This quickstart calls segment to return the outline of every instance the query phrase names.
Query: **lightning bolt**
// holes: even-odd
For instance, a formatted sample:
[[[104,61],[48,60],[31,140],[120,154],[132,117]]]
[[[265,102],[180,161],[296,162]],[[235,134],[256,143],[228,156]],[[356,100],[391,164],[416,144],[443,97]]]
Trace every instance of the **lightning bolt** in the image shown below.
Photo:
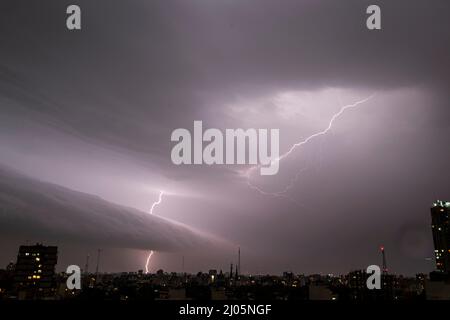
[[[312,140],[316,138],[327,134],[332,128],[334,123],[346,110],[357,107],[367,102],[375,96],[375,92],[368,97],[350,104],[342,106],[338,112],[332,116],[329,122],[327,127],[323,130],[313,134],[298,142],[292,145],[290,149],[286,152],[277,158],[272,161],[272,163],[280,161],[287,157],[296,149],[306,144]],[[250,167],[244,175],[246,176],[247,180],[247,184],[250,188],[255,190],[264,195],[269,195],[277,197],[286,197],[285,193],[294,186],[294,183],[298,180],[300,175],[305,169],[305,168],[298,172],[287,186],[283,190],[276,192],[268,192],[263,190],[255,185],[251,181],[251,173],[261,167],[260,163],[259,165],[254,166]]]
[[[151,208],[150,209],[150,215],[153,215],[153,212],[156,206],[160,204],[161,204],[162,201],[163,191],[160,191],[158,200],[152,204]],[[147,258],[145,266],[146,273],[149,273],[149,269],[148,267],[152,257],[155,251],[151,250]]]

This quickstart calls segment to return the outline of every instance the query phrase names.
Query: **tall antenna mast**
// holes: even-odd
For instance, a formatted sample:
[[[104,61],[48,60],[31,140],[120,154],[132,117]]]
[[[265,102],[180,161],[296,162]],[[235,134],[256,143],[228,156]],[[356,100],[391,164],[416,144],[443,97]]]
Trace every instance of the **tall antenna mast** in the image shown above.
[[[102,250],[100,249],[98,249],[97,261],[96,270],[96,283],[98,279],[99,265],[100,259],[100,255]]]
[[[238,247],[238,266],[237,271],[240,276],[241,272],[241,266],[240,255],[241,257],[240,252],[240,247]]]
[[[89,261],[90,255],[89,257],[89,253],[86,258],[85,271],[84,269],[86,275],[87,274],[88,274]]]
[[[387,274],[388,271],[387,266],[385,251],[385,249],[383,245],[382,247],[381,245],[380,250],[382,254],[382,272],[383,274]]]

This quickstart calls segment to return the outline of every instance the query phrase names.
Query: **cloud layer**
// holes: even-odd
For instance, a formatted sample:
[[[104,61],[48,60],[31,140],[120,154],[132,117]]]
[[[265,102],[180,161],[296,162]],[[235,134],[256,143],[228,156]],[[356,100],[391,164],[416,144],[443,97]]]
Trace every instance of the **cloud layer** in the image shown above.
[[[35,180],[2,166],[0,170],[0,228],[2,235],[26,239],[37,239],[41,241],[86,244],[94,243],[105,248],[122,248],[172,251],[210,246],[219,243],[206,235],[186,226],[163,219],[135,209],[110,203],[96,196],[74,191],[60,186]]]

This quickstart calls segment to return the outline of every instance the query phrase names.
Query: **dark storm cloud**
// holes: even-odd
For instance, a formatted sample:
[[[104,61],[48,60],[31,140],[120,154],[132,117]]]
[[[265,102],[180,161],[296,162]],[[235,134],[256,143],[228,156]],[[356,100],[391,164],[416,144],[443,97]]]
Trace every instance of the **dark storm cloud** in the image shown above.
[[[113,204],[105,201],[98,197],[74,191],[55,185],[43,182],[27,177],[1,165],[0,170],[0,228],[2,235],[45,240],[87,244],[94,243],[99,244],[105,247],[166,250],[170,251],[212,245],[216,240],[208,239],[207,235],[182,225],[130,208]]]
[[[370,33],[365,27],[366,1],[196,1],[129,1],[125,7],[119,0],[105,3],[79,2],[83,11],[83,31],[71,33],[64,29],[64,11],[66,3],[59,1],[7,1],[3,3],[1,37],[2,91],[25,106],[53,119],[61,129],[70,130],[99,143],[128,149],[154,158],[165,155],[168,147],[167,137],[172,129],[196,118],[208,119],[217,122],[224,103],[232,101],[237,94],[251,96],[281,89],[316,89],[328,86],[349,87],[364,87],[393,89],[404,86],[431,85],[448,81],[450,42],[446,13],[447,1],[435,1],[433,6],[424,1],[381,1],[383,31]]]
[[[397,270],[414,272],[426,264],[417,260],[431,250],[431,240],[427,235],[427,205],[437,197],[448,197],[448,139],[450,52],[449,1],[270,1],[266,0],[110,1],[77,1],[82,9],[82,31],[70,32],[65,29],[65,9],[70,1],[7,1],[0,3],[0,141],[2,145],[0,160],[27,172],[31,175],[139,208],[148,208],[153,200],[145,191],[132,189],[136,185],[147,185],[154,193],[167,185],[191,192],[199,197],[169,197],[158,209],[164,216],[198,227],[240,243],[247,257],[249,270],[278,271],[288,267],[302,271],[343,271],[375,262],[377,246],[382,242],[395,253]],[[329,87],[342,90],[346,104],[377,91],[377,96],[359,112],[345,114],[332,134],[282,164],[280,175],[267,183],[270,191],[284,186],[292,175],[306,166],[305,173],[288,194],[292,200],[261,196],[249,189],[231,168],[175,167],[170,160],[170,133],[177,127],[191,128],[193,120],[203,120],[208,127],[231,128],[254,126],[281,128],[283,151],[296,141],[324,127],[338,104],[336,94],[321,92]],[[382,8],[382,31],[369,31],[365,28],[366,6],[375,3]],[[273,98],[285,92],[307,92],[315,96],[311,101],[301,94],[287,115],[281,114],[280,103]],[[330,102],[316,104],[321,116],[314,122],[314,110],[297,107],[303,100],[311,102],[322,99]],[[419,238],[421,251],[411,257],[406,241]]]

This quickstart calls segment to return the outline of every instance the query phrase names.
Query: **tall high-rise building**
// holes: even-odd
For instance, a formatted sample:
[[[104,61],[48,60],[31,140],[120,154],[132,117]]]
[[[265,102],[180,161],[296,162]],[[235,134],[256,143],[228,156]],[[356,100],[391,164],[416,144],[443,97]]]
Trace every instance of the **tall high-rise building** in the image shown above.
[[[14,276],[14,285],[17,291],[23,293],[25,298],[34,297],[48,294],[54,287],[55,267],[57,263],[57,246],[45,246],[41,244],[35,244],[37,245],[25,246],[20,246],[15,267]]]
[[[438,271],[446,273],[450,273],[450,206],[450,202],[437,200],[431,208],[432,228],[433,238],[435,250],[436,266]]]

